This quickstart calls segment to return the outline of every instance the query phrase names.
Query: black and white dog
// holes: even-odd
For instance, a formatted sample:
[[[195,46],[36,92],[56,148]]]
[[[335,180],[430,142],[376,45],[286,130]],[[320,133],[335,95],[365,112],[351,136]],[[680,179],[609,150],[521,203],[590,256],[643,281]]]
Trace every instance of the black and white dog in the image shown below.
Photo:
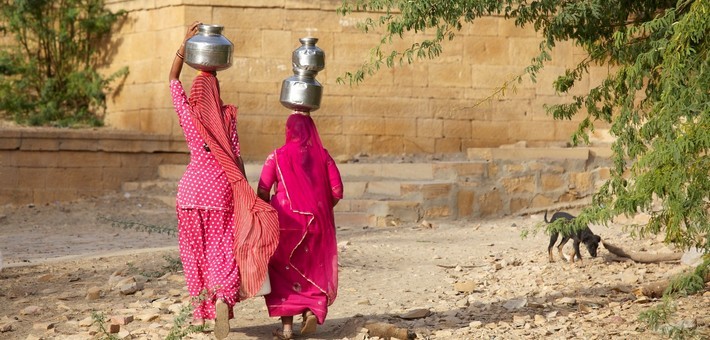
[[[569,239],[573,240],[574,253],[570,259],[570,263],[574,263],[575,257],[581,261],[582,259],[579,247],[581,242],[583,243],[592,257],[596,257],[599,244],[601,241],[601,237],[594,234],[587,226],[585,228],[569,235],[564,234],[557,248],[558,248],[559,257],[564,258],[562,250]],[[570,221],[576,217],[566,212],[558,212],[554,213],[549,221],[547,219],[547,210],[544,216],[545,223],[551,223],[558,219],[564,219]],[[558,233],[554,231],[551,235],[550,242],[548,248],[549,262],[554,262],[552,254],[552,249],[558,238]]]

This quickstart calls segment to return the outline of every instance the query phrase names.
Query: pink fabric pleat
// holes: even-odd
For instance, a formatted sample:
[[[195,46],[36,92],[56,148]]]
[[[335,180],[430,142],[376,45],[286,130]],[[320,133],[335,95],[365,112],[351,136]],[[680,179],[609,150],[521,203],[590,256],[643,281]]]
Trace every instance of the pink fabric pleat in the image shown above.
[[[193,82],[189,99],[194,121],[200,134],[225,172],[233,190],[235,222],[235,234],[234,251],[240,273],[241,283],[240,287],[242,299],[252,297],[259,291],[266,277],[268,269],[268,262],[275,250],[279,239],[278,216],[276,210],[258,197],[239,168],[237,155],[233,152],[229,141],[231,120],[236,119],[237,109],[231,105],[223,105],[220,96],[219,82],[214,74],[200,72]]]

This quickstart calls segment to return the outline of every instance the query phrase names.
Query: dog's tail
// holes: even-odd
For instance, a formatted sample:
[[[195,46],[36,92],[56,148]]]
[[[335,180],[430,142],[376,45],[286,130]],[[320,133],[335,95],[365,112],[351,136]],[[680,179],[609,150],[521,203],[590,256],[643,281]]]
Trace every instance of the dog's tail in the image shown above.
[[[547,210],[545,210],[544,216],[544,220],[546,223],[550,223],[552,221],[548,221],[547,218]]]

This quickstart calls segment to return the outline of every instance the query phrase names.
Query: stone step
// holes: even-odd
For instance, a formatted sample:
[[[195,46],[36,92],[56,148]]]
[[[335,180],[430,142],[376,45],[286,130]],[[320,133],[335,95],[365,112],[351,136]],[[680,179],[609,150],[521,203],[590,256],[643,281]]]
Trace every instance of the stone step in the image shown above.
[[[590,154],[590,149],[586,147],[576,147],[574,148],[468,148],[467,155],[469,160],[485,160],[489,161],[500,160],[507,160],[512,161],[521,160],[546,159],[569,160],[585,160],[589,158]]]
[[[405,203],[398,201],[393,201],[389,204],[382,201],[370,200],[341,200],[335,208],[335,220],[337,226],[385,226],[392,221],[405,222],[417,222],[419,219],[419,215],[414,213],[419,205],[415,202],[409,202]],[[176,199],[175,195],[151,195],[149,196],[164,203],[169,207],[175,207]]]
[[[370,179],[397,179],[410,181],[429,180],[435,180],[435,164],[441,163],[346,163],[338,165],[343,180]],[[178,180],[183,174],[187,165],[179,164],[167,164],[159,166],[159,174],[160,178]],[[258,180],[263,164],[259,163],[245,163],[245,169],[250,182]]]
[[[335,216],[335,222],[337,227],[367,226],[374,225],[373,217],[369,214],[365,213],[349,212],[336,212],[334,218]]]
[[[456,183],[449,181],[435,181],[403,182],[394,180],[384,181],[357,181],[348,181],[344,183],[344,197],[348,199],[372,199],[395,200],[399,199],[414,200],[423,200],[450,199]],[[160,179],[140,182],[125,182],[122,187],[123,191],[128,193],[140,191],[147,191],[153,193],[170,194],[175,195],[177,188],[177,180]],[[252,189],[256,190],[257,182],[249,182]]]

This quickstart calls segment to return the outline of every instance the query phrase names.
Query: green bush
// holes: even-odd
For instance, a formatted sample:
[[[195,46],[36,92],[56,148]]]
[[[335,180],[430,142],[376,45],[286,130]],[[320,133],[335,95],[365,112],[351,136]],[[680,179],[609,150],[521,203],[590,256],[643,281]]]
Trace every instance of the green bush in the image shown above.
[[[42,126],[102,126],[106,107],[106,93],[111,90],[109,85],[117,79],[124,79],[128,72],[127,66],[108,76],[101,75],[96,69],[109,64],[110,36],[113,25],[120,26],[126,16],[126,11],[112,12],[104,8],[104,0],[63,0],[59,1],[37,0],[0,0],[0,32],[15,39],[8,45],[0,46],[0,116],[23,125]]]

